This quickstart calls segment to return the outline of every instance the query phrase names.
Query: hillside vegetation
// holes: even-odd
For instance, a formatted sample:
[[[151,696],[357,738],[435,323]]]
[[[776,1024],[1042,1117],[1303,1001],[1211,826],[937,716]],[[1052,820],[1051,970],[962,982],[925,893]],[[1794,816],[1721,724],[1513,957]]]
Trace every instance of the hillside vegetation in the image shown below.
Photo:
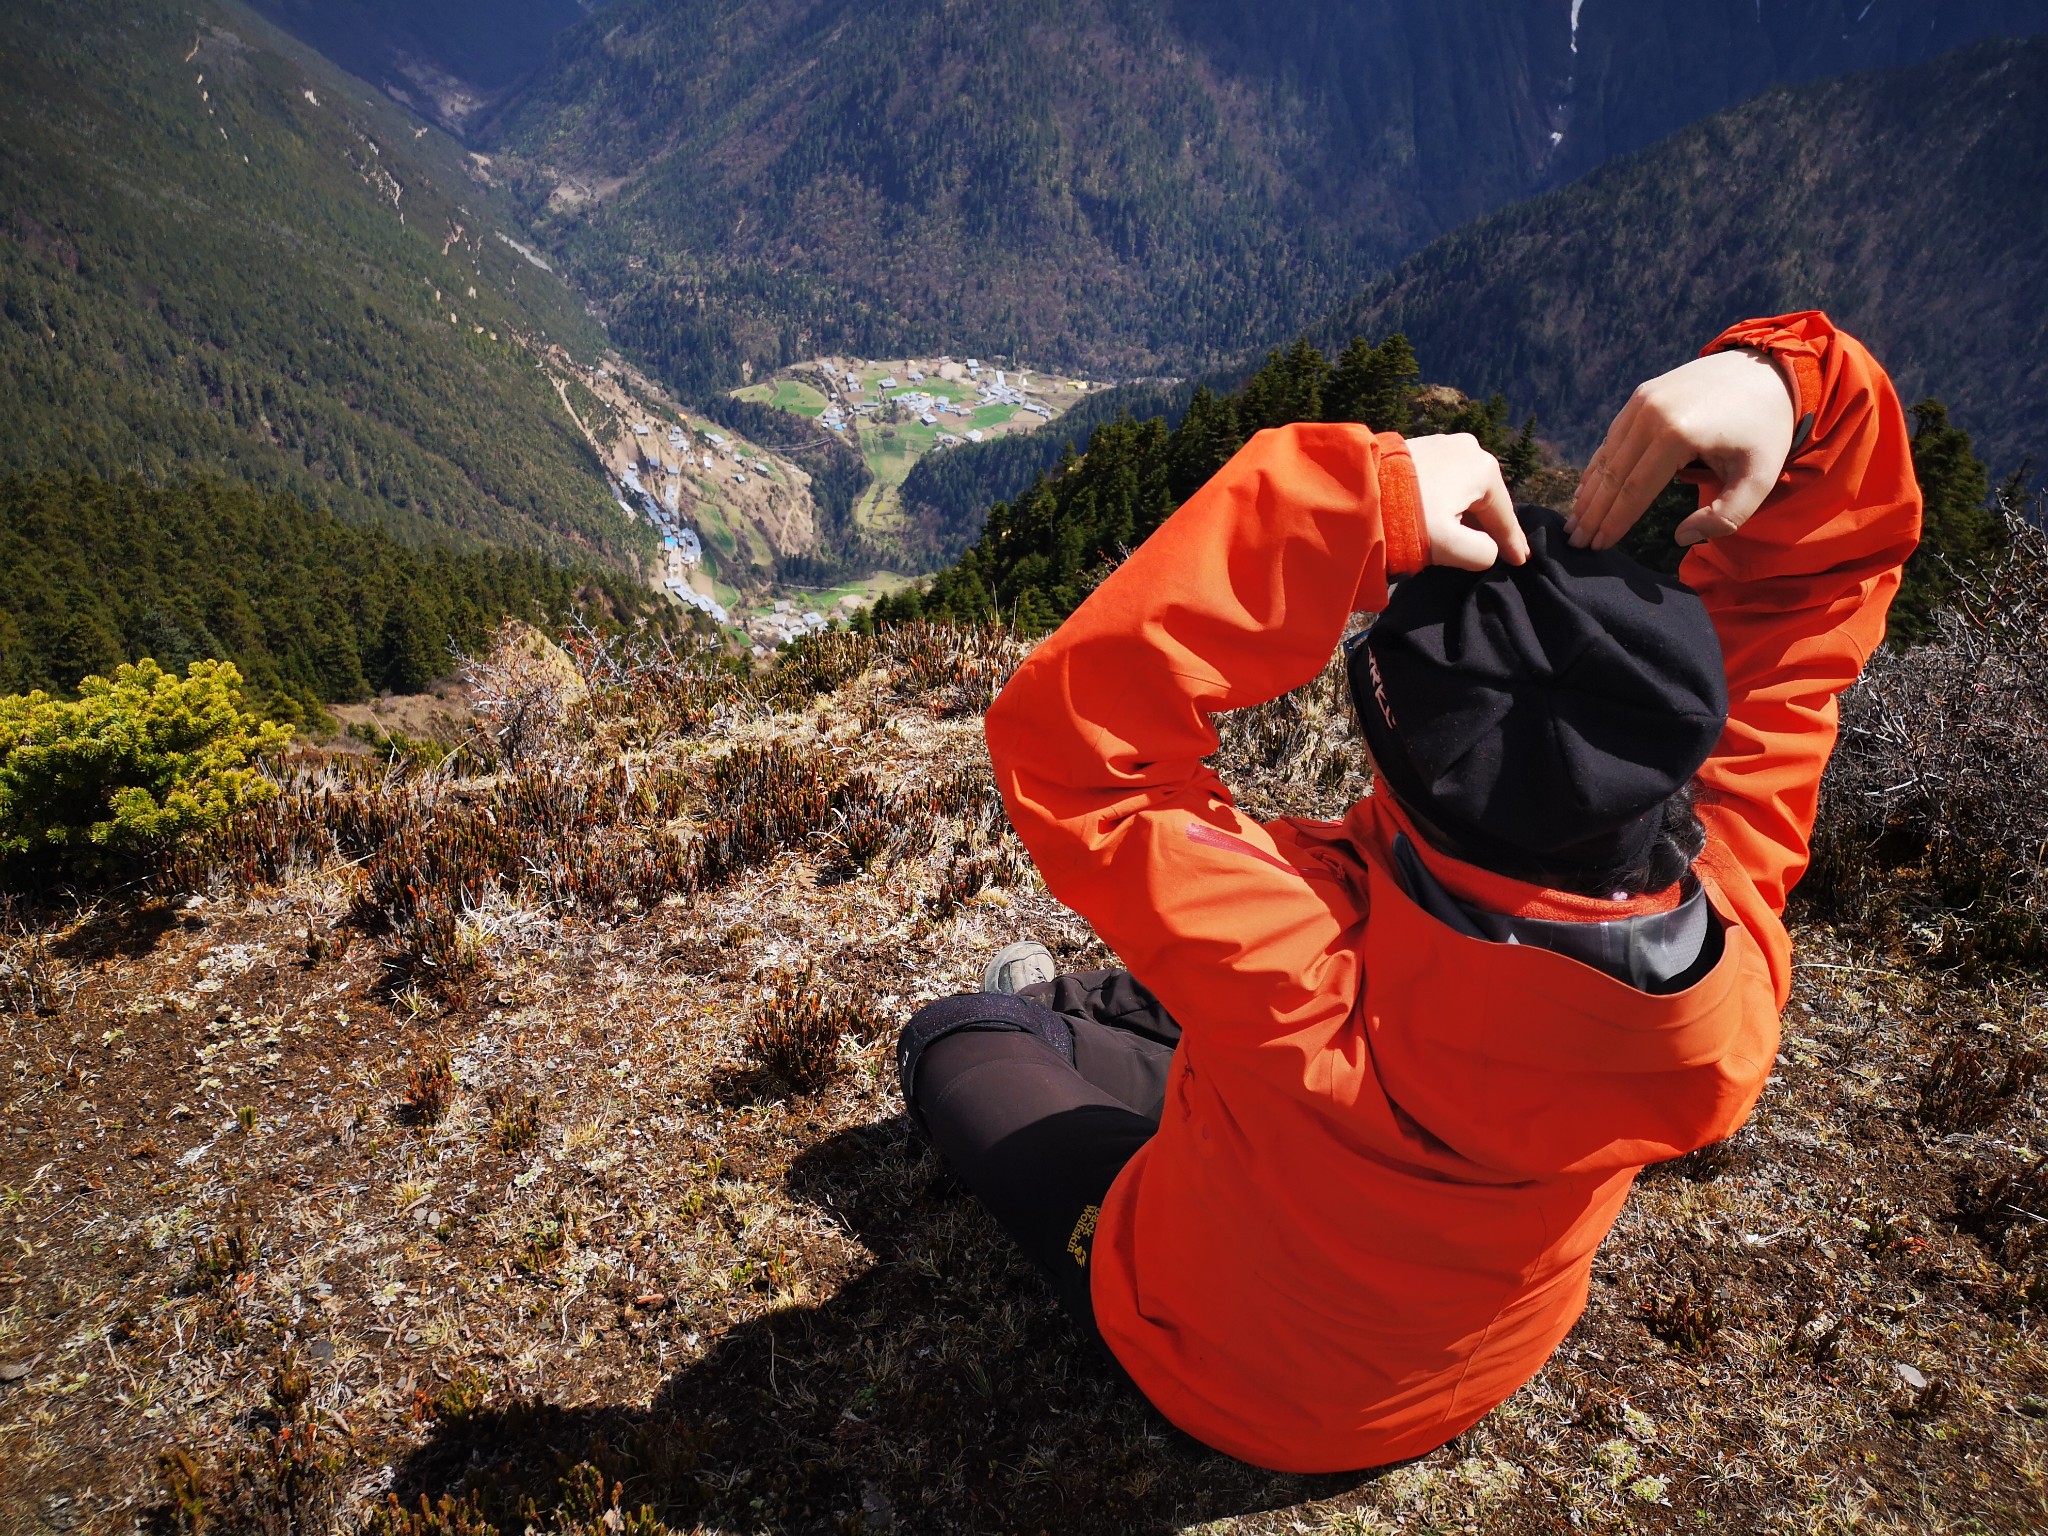
[[[2039,637],[2048,553],[2025,528],[1924,649],[1890,653],[1847,705],[1772,1088],[1736,1139],[1646,1173],[1596,1260],[1587,1314],[1533,1382],[1450,1446],[1387,1472],[1313,1478],[1269,1474],[1202,1450],[1149,1411],[1075,1336],[1044,1285],[901,1122],[890,1035],[922,999],[975,985],[992,950],[1031,935],[1074,970],[1114,960],[1043,888],[1003,817],[981,749],[981,710],[1023,651],[1011,636],[917,625],[807,641],[757,677],[675,646],[570,638],[566,662],[509,644],[473,664],[474,731],[436,770],[301,753],[278,767],[279,796],[158,865],[149,890],[117,902],[0,908],[0,1041],[17,1064],[0,1095],[0,1439],[0,1508],[61,1511],[69,1529],[438,1536],[667,1536],[668,1531],[1210,1533],[1227,1536],[1688,1531],[2029,1532],[2048,1516],[2039,1440],[2048,1387],[2041,1335],[2048,1285],[2042,890],[2048,720]],[[1341,815],[1366,780],[1336,672],[1267,706],[1223,716],[1219,771],[1252,814]]]
[[[1089,442],[1096,428],[1124,416],[1178,423],[1195,391],[1195,385],[1136,383],[1098,391],[1067,410],[1057,421],[1032,432],[964,446],[919,460],[906,477],[900,493],[908,528],[905,542],[917,553],[916,570],[956,560],[982,529],[990,507],[1013,498]]]
[[[328,58],[450,130],[459,130],[468,119],[546,60],[552,38],[603,0],[490,0],[482,5],[475,0],[254,0],[254,8],[316,47]]]
[[[1031,635],[1048,630],[1069,614],[1104,577],[1200,487],[1257,431],[1302,421],[1352,421],[1383,431],[1471,433],[1500,458],[1510,491],[1540,501],[1567,497],[1574,482],[1569,471],[1547,462],[1530,417],[1514,432],[1504,396],[1477,402],[1446,386],[1420,391],[1421,367],[1406,338],[1396,334],[1378,343],[1356,336],[1334,361],[1305,341],[1270,355],[1240,388],[1222,395],[1196,385],[1180,409],[1142,418],[1123,412],[1095,429],[1078,455],[1069,438],[1061,460],[1012,501],[992,506],[974,543],[924,589],[912,587],[878,601],[860,622],[884,626],[908,619],[939,618],[970,624],[1001,621]]]
[[[651,595],[616,573],[566,568],[530,551],[406,545],[378,526],[355,526],[284,496],[206,479],[158,489],[131,478],[119,482],[45,477],[0,479],[0,673],[0,691],[71,692],[83,677],[148,657],[175,671],[201,659],[233,661],[265,708],[289,719],[318,714],[323,703],[354,702],[375,691],[413,692],[453,669],[455,648],[474,648],[504,614],[559,622],[582,602],[603,618],[637,618],[658,607]]]
[[[11,8],[0,70],[0,471],[145,476],[160,483],[197,470],[298,496],[357,520],[378,518],[409,539],[443,533],[619,559],[652,539],[617,514],[595,462],[524,343],[544,336],[588,353],[602,341],[568,290],[499,237],[518,231],[486,189],[463,174],[460,151],[227,0],[189,6],[162,0],[28,0]]]
[[[557,37],[548,65],[475,133],[514,179],[546,238],[603,307],[617,341],[692,396],[812,356],[968,351],[1111,375],[1188,371],[1296,331],[1425,240],[1781,81],[1876,63],[1910,62],[1990,30],[2041,28],[2040,9],[2017,0],[1968,0],[1931,12],[1892,1],[1847,11],[1835,0],[1668,0],[1622,8],[1533,0],[1478,6],[1384,0],[1365,5],[1180,0],[1173,4],[822,0],[618,0]]]
[[[1430,245],[1346,306],[1318,334],[1330,344],[1356,332],[1403,331],[1446,377],[1538,406],[1547,432],[1571,455],[1589,455],[1632,385],[1675,365],[1733,317],[1820,307],[1869,344],[1894,375],[1905,400],[1938,393],[2001,476],[2031,453],[2037,471],[2048,467],[2048,259],[2040,211],[2048,189],[2048,40],[1985,44],[1912,69],[1769,92],[1569,186],[1482,220]]]

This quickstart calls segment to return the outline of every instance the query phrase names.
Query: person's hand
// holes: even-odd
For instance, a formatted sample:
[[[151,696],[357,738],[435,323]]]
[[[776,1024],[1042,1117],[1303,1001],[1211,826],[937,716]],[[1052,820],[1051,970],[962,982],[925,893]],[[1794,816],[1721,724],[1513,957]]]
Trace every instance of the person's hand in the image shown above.
[[[1568,525],[1573,546],[1606,549],[1618,544],[1677,472],[1698,461],[1713,498],[1678,525],[1676,541],[1687,546],[1734,531],[1753,514],[1777,482],[1793,443],[1798,399],[1791,381],[1769,357],[1750,350],[1729,350],[1698,359],[1639,385],[1614,422],[1578,487]]]
[[[1530,550],[1496,459],[1470,434],[1420,436],[1406,439],[1417,477],[1430,563],[1477,571],[1488,569],[1503,555],[1513,566],[1526,562]]]

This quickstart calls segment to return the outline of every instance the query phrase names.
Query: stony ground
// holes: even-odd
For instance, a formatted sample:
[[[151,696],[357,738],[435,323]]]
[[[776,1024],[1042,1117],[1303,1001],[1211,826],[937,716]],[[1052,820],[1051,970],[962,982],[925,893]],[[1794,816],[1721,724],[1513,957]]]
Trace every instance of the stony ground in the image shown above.
[[[2014,1257],[2014,1215],[1981,1191],[2048,1148],[2027,1051],[2048,1025],[2043,995],[2020,979],[1960,981],[1802,918],[1799,981],[1778,1076],[1736,1142],[1647,1174],[1599,1257],[1590,1311],[1543,1373],[1474,1430],[1424,1460],[1375,1475],[1277,1477],[1203,1451],[1118,1387],[969,1198],[904,1134],[888,1035],[920,1000],[973,985],[992,948],[1034,934],[1072,966],[1109,963],[1089,931],[1047,897],[996,817],[955,798],[863,866],[843,814],[738,873],[601,903],[531,879],[472,903],[462,986],[403,954],[364,897],[378,879],[375,850],[246,882],[225,866],[190,887],[10,912],[0,995],[0,1531],[232,1530],[853,1532],[2024,1531],[2048,1527],[2048,1365],[2039,1284]],[[603,755],[700,774],[740,743],[778,742],[904,805],[982,761],[975,677],[872,647],[804,688],[723,705],[695,724],[620,732],[634,684],[557,703],[611,722],[569,735],[585,771]],[[1314,693],[1236,725],[1225,758],[1261,808],[1339,807],[1358,789],[1327,694]],[[804,975],[834,1013],[822,1061],[792,1031]],[[459,763],[439,771],[446,805],[504,781],[502,762],[464,788]],[[664,824],[685,845],[712,824],[694,802]]]

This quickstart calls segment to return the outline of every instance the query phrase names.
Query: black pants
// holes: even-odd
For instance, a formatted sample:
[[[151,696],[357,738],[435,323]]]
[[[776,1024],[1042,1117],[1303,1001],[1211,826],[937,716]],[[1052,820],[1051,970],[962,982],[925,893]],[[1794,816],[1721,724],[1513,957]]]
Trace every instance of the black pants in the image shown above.
[[[1071,1033],[1073,1061],[1041,1034],[1003,1022],[967,1025],[926,1044],[907,1071],[909,1105],[942,1157],[1018,1245],[1049,1277],[1063,1306],[1086,1334],[1100,1342],[1090,1299],[1088,1269],[1099,1206],[1120,1170],[1159,1126],[1169,1066],[1181,1031],[1151,994],[1125,971],[1101,971],[1065,976],[1026,988],[1019,996],[1060,1016]],[[904,1032],[909,1041],[919,1027],[915,1018]]]

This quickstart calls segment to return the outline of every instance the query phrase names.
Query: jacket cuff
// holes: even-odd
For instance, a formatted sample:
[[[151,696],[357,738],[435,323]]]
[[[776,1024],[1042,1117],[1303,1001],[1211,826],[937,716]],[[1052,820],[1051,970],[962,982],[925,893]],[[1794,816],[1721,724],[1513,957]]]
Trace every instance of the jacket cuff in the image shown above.
[[[1387,577],[1392,578],[1417,574],[1428,565],[1429,549],[1422,514],[1418,477],[1404,437],[1392,432],[1375,434],[1379,448],[1378,485]]]
[[[1823,369],[1820,345],[1801,322],[1819,316],[1798,315],[1745,321],[1730,327],[1701,350],[1702,357],[1740,346],[1762,352],[1791,370],[1798,393],[1796,424],[1790,459],[1799,455],[1810,443],[1823,398]]]

